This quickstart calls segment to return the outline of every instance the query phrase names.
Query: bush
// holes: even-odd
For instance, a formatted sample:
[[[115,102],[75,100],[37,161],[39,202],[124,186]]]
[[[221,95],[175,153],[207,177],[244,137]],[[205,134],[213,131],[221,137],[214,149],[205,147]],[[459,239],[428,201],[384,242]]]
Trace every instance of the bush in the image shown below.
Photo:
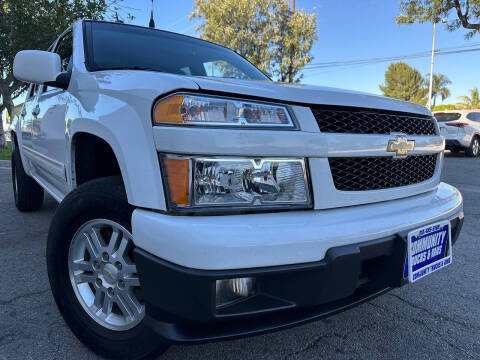
[[[7,141],[7,149],[0,148],[0,160],[10,160],[12,151],[12,145],[10,141]]]

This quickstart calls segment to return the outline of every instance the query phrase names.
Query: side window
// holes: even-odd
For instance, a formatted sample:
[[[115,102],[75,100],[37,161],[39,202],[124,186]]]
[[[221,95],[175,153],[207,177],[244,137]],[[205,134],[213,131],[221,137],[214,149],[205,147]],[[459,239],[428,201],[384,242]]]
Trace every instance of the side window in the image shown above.
[[[61,71],[63,72],[70,71],[72,67],[73,43],[73,39],[72,32],[68,32],[64,37],[62,37],[59,41],[54,52],[60,55],[61,63]],[[49,91],[55,88],[44,86],[43,92]]]
[[[72,66],[71,59],[72,61],[73,47],[73,39],[72,32],[70,32],[62,38],[58,44],[55,52],[60,55],[61,63],[61,67],[63,73],[70,70]]]
[[[480,112],[472,112],[466,115],[467,119],[471,120],[472,121],[480,122]]]

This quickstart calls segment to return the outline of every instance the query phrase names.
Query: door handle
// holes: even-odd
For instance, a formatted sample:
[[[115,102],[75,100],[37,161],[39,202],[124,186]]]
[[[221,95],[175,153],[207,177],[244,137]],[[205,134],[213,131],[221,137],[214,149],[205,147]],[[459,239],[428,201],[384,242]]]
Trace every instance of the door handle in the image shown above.
[[[36,107],[32,110],[32,114],[35,116],[37,116],[40,112],[40,108],[37,104]]]
[[[27,113],[24,107],[21,112],[21,115],[22,117],[26,116],[26,112]]]

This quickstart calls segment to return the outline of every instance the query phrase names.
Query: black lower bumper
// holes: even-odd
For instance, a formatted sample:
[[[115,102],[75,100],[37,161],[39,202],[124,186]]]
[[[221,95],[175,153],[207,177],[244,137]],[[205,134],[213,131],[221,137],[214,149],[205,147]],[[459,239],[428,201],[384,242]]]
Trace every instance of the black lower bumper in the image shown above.
[[[347,309],[405,284],[404,271],[407,250],[406,245],[406,233],[361,243],[332,248],[327,253],[324,260],[314,263],[290,265],[255,269],[211,271],[186,268],[164,261],[140,249],[135,249],[135,259],[140,276],[147,315],[146,323],[160,335],[171,342],[182,343],[193,343],[223,340],[259,334],[291,327],[322,318]],[[216,309],[215,304],[215,288],[216,280],[239,277],[255,277],[257,286],[256,294],[244,300]],[[452,242],[456,241],[464,218],[457,218],[452,221]]]
[[[457,140],[445,140],[445,149],[449,150],[458,151],[463,151],[468,148],[464,146]]]

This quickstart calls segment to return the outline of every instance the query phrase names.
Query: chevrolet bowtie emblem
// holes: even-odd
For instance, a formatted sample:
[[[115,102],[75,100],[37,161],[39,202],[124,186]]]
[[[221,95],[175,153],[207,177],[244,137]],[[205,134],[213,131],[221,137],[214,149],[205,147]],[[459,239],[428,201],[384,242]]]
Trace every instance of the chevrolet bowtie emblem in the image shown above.
[[[387,147],[387,152],[393,152],[398,156],[406,156],[408,152],[412,151],[414,150],[415,142],[414,140],[408,140],[406,136],[402,135],[397,135],[395,139],[393,140],[389,140]]]

